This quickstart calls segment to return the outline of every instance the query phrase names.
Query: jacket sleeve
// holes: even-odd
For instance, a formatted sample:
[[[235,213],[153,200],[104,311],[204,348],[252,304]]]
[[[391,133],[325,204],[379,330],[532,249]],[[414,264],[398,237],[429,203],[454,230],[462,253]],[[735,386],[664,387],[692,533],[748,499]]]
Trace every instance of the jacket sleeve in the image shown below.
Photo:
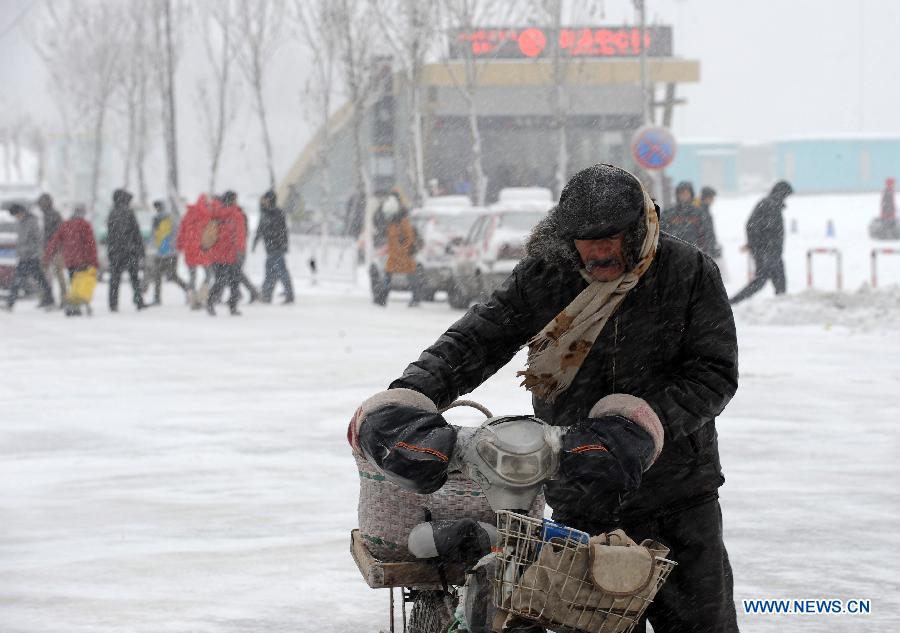
[[[264,214],[263,217],[260,218],[254,238],[252,243],[251,250],[255,250],[260,239],[261,239],[266,221]]]
[[[62,230],[57,229],[48,243],[44,251],[43,262],[45,267],[53,257],[61,245],[62,237]]]
[[[710,259],[698,253],[702,263],[693,284],[678,362],[667,375],[638,395],[646,400],[658,415],[664,428],[667,441],[693,433],[712,420],[721,412],[736,392],[738,375],[738,351],[733,316],[718,269]]]
[[[451,403],[460,395],[475,389],[509,361],[527,342],[534,333],[528,328],[530,309],[523,282],[528,275],[528,270],[534,260],[523,260],[498,290],[494,292],[487,302],[473,306],[468,313],[455,323],[431,346],[422,353],[418,360],[409,365],[400,378],[391,383],[390,388],[404,387],[423,393],[441,409]]]
[[[139,224],[135,216],[131,214],[128,221],[131,226],[130,230],[131,234],[131,239],[133,243],[134,252],[142,256],[145,254],[145,247]]]

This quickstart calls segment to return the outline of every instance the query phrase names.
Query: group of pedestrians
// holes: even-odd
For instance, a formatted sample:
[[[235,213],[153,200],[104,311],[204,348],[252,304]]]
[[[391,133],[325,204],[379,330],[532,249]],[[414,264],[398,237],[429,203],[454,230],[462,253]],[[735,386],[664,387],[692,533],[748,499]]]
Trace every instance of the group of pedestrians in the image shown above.
[[[106,223],[109,284],[108,306],[111,312],[118,312],[120,286],[123,273],[128,273],[135,308],[139,310],[162,303],[162,282],[167,281],[178,285],[193,308],[204,308],[212,315],[226,288],[231,291],[227,301],[231,315],[239,315],[240,286],[244,285],[249,293],[249,300],[270,303],[277,282],[283,285],[286,305],[294,302],[293,285],[285,260],[289,245],[288,230],[284,212],[278,207],[275,193],[269,190],[260,200],[261,215],[252,250],[262,241],[267,255],[262,291],[258,290],[242,270],[247,254],[248,219],[232,190],[217,197],[202,196],[181,219],[169,211],[162,200],[155,201],[148,249],[132,205],[133,195],[124,189],[117,189],[112,196],[113,205]],[[70,281],[81,271],[92,271],[95,280],[100,267],[94,229],[86,218],[86,208],[75,206],[71,219],[63,221],[61,214],[54,209],[51,195],[44,194],[35,202],[43,215],[43,224],[21,204],[12,204],[9,211],[18,222],[17,263],[5,308],[11,311],[20,293],[32,279],[40,293],[39,307],[50,308],[55,305],[51,280],[55,275],[60,287],[60,305],[68,316],[81,315],[79,303],[71,300],[63,272],[67,269]],[[187,282],[178,275],[179,252],[183,253],[190,273]],[[145,302],[144,294],[153,284],[153,298],[150,303]],[[197,285],[197,269],[204,269],[204,283]]]
[[[783,261],[784,239],[784,224],[783,213],[786,198],[794,192],[791,186],[787,181],[779,181],[773,187],[769,194],[757,203],[746,224],[747,243],[744,248],[754,260],[755,274],[748,285],[730,299],[732,305],[742,301],[759,291],[771,280],[777,295],[786,292],[786,280]],[[717,193],[712,187],[702,187],[699,199],[695,199],[693,183],[683,180],[676,187],[676,204],[662,213],[660,226],[661,230],[694,246],[717,261],[721,265],[722,249],[716,237],[711,209]]]

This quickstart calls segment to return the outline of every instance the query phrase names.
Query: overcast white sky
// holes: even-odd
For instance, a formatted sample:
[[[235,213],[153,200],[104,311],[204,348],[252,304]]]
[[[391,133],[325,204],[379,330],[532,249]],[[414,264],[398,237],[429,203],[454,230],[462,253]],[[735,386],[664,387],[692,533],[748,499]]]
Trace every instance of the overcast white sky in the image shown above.
[[[713,137],[746,140],[768,140],[791,135],[838,133],[899,134],[900,130],[900,0],[647,0],[650,20],[673,25],[676,54],[701,61],[701,83],[683,88],[689,103],[675,112],[674,131],[679,138]],[[0,118],[13,111],[25,111],[55,126],[56,120],[41,62],[30,46],[22,24],[6,29],[27,6],[34,5],[22,23],[38,12],[40,0],[0,0]],[[278,174],[283,176],[311,133],[301,103],[304,61],[301,47],[290,43],[284,46],[268,91]],[[190,103],[195,94],[194,78],[204,67],[200,48],[192,54],[189,49],[180,78],[179,117],[186,193],[202,188],[207,170],[195,128],[199,120]],[[256,123],[246,94],[223,172],[223,184],[258,192],[264,180]],[[606,0],[604,24],[634,22],[632,0]]]

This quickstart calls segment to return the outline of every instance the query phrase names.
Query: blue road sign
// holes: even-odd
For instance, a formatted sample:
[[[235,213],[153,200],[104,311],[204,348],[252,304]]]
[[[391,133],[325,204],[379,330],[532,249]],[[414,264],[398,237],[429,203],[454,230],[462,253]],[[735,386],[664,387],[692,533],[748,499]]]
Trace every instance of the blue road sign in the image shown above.
[[[676,141],[668,129],[662,127],[646,126],[638,130],[634,135],[631,146],[633,158],[638,165],[645,169],[652,170],[660,170],[670,165],[676,155]]]

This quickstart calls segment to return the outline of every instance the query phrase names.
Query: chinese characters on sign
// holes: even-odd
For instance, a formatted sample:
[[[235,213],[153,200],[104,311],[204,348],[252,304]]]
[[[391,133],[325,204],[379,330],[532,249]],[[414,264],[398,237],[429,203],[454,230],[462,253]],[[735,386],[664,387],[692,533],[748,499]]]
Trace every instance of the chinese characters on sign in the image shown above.
[[[560,29],[557,39],[552,29],[535,27],[515,28],[498,27],[456,32],[451,43],[451,56],[457,58],[465,56],[468,49],[475,58],[488,57],[500,59],[549,57],[552,53],[552,44],[556,41],[562,54],[569,57],[592,57],[603,58],[636,57],[641,53],[641,33],[638,27],[573,27]],[[672,56],[672,36],[671,27],[655,26],[644,29],[644,49],[648,56],[663,57]]]

